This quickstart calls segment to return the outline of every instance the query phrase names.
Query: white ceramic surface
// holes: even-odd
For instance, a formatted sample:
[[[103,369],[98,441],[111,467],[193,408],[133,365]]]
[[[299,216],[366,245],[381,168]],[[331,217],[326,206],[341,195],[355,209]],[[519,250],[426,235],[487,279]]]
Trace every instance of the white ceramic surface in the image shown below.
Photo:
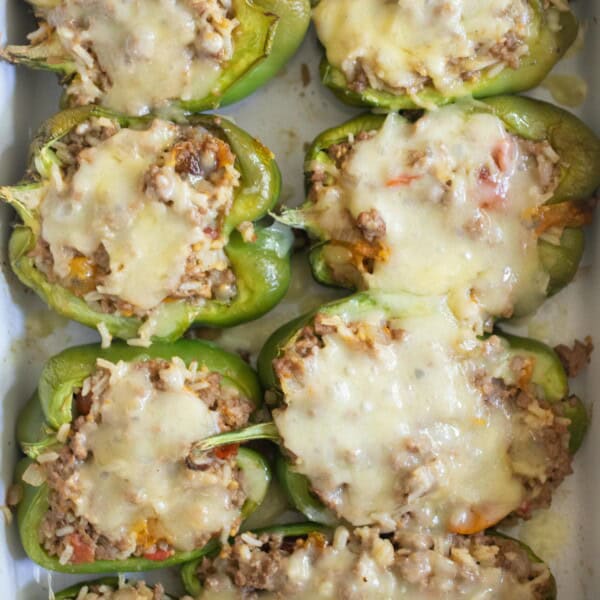
[[[24,289],[11,273],[6,260],[7,238],[14,215],[5,207],[0,207],[0,500],[10,483],[17,454],[14,439],[15,416],[35,387],[42,364],[51,355],[72,344],[98,339],[95,332],[55,316],[30,292]],[[281,75],[244,102],[222,111],[267,144],[275,153],[283,174],[282,202],[296,204],[303,196],[302,166],[304,145],[322,130],[340,123],[357,112],[342,105],[317,80],[318,48],[312,31],[300,50]],[[558,579],[560,600],[595,600],[600,598],[600,521],[596,507],[600,504],[600,419],[595,418],[586,441],[575,461],[575,472],[558,491],[552,509],[525,527],[524,535],[551,565]],[[59,88],[53,75],[0,63],[0,183],[16,183],[24,170],[29,139],[43,120],[57,110]],[[595,237],[590,229],[587,252],[576,281],[520,326],[522,330],[553,344],[590,334],[600,343],[600,234]],[[0,516],[0,600],[43,600],[48,597],[49,582],[56,591],[76,581],[74,577],[49,574],[26,559],[18,540],[15,524],[7,525]],[[262,320],[226,332],[218,341],[228,349],[256,351],[278,325],[334,296],[334,292],[312,284],[304,258],[298,256],[294,262],[294,278],[288,299]],[[580,74],[590,85],[587,100],[577,112],[600,135],[600,69],[600,0],[578,0],[575,7],[586,27],[584,50],[560,64],[557,71]],[[23,0],[0,0],[0,42],[21,43],[34,24]],[[592,407],[600,384],[600,351],[595,354],[591,368],[576,383],[575,387]],[[304,86],[300,72],[303,64],[308,66],[312,81]],[[541,91],[533,95],[549,99],[548,93]],[[595,226],[598,235],[600,220],[597,216]],[[169,576],[160,571],[161,580]],[[169,578],[177,585],[173,572]]]

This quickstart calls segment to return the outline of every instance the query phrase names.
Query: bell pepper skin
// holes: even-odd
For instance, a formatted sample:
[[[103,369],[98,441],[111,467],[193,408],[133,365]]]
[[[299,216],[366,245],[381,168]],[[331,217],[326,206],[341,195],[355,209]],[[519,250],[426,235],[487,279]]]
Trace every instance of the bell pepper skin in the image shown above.
[[[94,370],[98,357],[113,362],[123,361],[128,362],[149,359],[168,359],[179,357],[188,365],[194,361],[214,372],[220,373],[227,384],[235,387],[258,408],[262,402],[262,391],[256,374],[240,357],[226,352],[211,343],[197,340],[181,340],[173,344],[156,343],[147,349],[135,348],[119,342],[106,349],[101,349],[97,344],[71,348],[50,359],[42,372],[37,394],[31,399],[18,420],[17,440],[26,456],[17,466],[14,480],[23,486],[23,499],[18,506],[17,517],[19,531],[25,551],[32,560],[47,569],[76,574],[150,570],[182,563],[205,555],[218,546],[217,540],[211,540],[205,547],[189,552],[177,552],[165,560],[152,560],[142,557],[123,560],[99,560],[89,563],[61,565],[57,557],[51,557],[45,552],[38,539],[39,525],[48,508],[48,489],[45,483],[37,488],[22,481],[22,474],[39,454],[62,445],[56,438],[56,432],[64,423],[71,423],[75,416],[73,405],[73,393]],[[242,508],[242,518],[246,518],[262,503],[272,475],[266,460],[258,452],[240,446],[237,456],[237,465],[252,482],[247,499]]]
[[[55,600],[76,600],[78,595],[82,588],[94,585],[100,585],[109,586],[115,590],[119,588],[119,579],[116,577],[109,577],[96,580],[83,582],[72,586],[55,594],[54,596]],[[170,595],[166,595],[164,600],[175,600],[175,597]]]
[[[305,537],[312,533],[318,533],[329,536],[332,534],[332,530],[312,522],[285,525],[279,525],[253,530],[253,534],[274,533],[280,533],[289,538],[296,538]],[[184,564],[181,568],[181,576],[186,592],[196,598],[201,598],[203,587],[196,573],[198,566],[202,559],[201,558]],[[211,556],[217,555],[219,549],[215,549]]]
[[[187,118],[188,123],[204,127],[227,142],[236,156],[236,165],[241,173],[241,186],[237,190],[232,208],[223,225],[223,234],[230,237],[225,249],[237,278],[238,293],[230,303],[211,300],[200,306],[193,306],[183,300],[162,303],[156,311],[157,325],[153,339],[169,341],[175,340],[194,324],[227,327],[254,319],[267,312],[283,298],[290,282],[290,251],[292,243],[291,233],[284,226],[256,224],[255,230],[257,238],[255,242],[245,242],[235,228],[244,221],[256,221],[264,217],[278,200],[281,182],[280,174],[271,152],[255,139],[229,121],[217,116],[198,115]],[[100,313],[68,289],[50,281],[36,267],[29,253],[41,232],[39,211],[26,205],[41,192],[51,164],[56,161],[51,145],[82,122],[93,116],[103,116],[116,120],[124,127],[139,126],[147,122],[149,118],[126,118],[96,107],[84,107],[63,111],[45,122],[31,147],[30,170],[37,174],[14,187],[0,187],[0,198],[14,206],[23,223],[16,226],[9,243],[9,254],[11,265],[18,278],[27,286],[31,288],[52,308],[62,315],[93,328],[103,321],[111,335],[124,339],[135,337],[143,321],[139,317]]]
[[[308,478],[302,474],[293,471],[289,462],[280,452],[276,460],[276,475],[278,480],[292,505],[308,519],[312,522],[321,524],[327,526],[334,526],[340,524],[340,521],[333,511],[326,507],[312,491],[310,486],[310,482]]]
[[[281,327],[266,342],[258,358],[258,372],[264,387],[282,400],[283,394],[272,366],[274,360],[280,356],[287,345],[303,327],[310,324],[318,312],[330,315],[348,316],[357,320],[375,308],[383,309],[387,313],[394,316],[421,314],[435,309],[434,300],[422,297],[363,292],[325,305]],[[553,349],[538,341],[511,335],[498,330],[494,333],[508,343],[507,363],[515,357],[536,359],[530,382],[535,386],[543,399],[550,404],[560,404],[564,416],[570,419],[570,442],[569,449],[572,455],[579,449],[589,425],[589,417],[583,401],[574,396],[568,397],[568,380],[562,364]],[[277,462],[276,471],[278,479],[293,505],[308,518],[324,525],[331,525],[336,522],[336,516],[311,492],[310,483],[307,477],[293,471],[291,463],[281,454]]]
[[[570,434],[569,449],[570,453],[574,455],[579,449],[583,443],[590,424],[590,416],[586,407],[581,399],[577,395],[573,395],[562,402],[563,415],[571,421],[570,430]]]
[[[173,108],[196,112],[213,109],[239,101],[252,93],[277,74],[292,56],[303,40],[310,23],[310,0],[233,0],[233,6],[240,25],[234,32],[234,55],[225,66],[217,82],[210,93],[204,97],[184,100],[174,98],[170,103]],[[59,42],[52,38],[40,44],[23,46],[8,46],[0,51],[0,57],[13,63],[56,73],[63,83],[67,83],[76,73],[74,64]],[[30,5],[44,7],[45,3],[40,0],[31,0]],[[70,99],[66,95],[62,100],[65,108],[70,105]]]
[[[31,458],[36,459],[39,455],[48,450],[57,444],[56,433],[46,422],[45,416],[36,389],[36,391],[18,415],[16,430],[16,436],[21,448],[22,452]]]
[[[490,111],[503,121],[509,133],[533,141],[548,141],[561,158],[562,165],[558,187],[547,205],[563,203],[566,208],[589,200],[600,185],[600,139],[582,122],[572,114],[549,103],[518,96],[500,96],[486,99],[473,105],[465,106],[465,111],[486,112]],[[559,245],[540,238],[537,243],[541,266],[550,277],[546,293],[549,298],[570,283],[575,275],[584,250],[584,236],[581,226],[565,226]],[[332,164],[326,150],[333,145],[348,140],[347,136],[380,129],[385,121],[385,115],[364,114],[334,128],[327,130],[317,137],[307,152],[304,169],[308,188],[314,163]],[[323,247],[330,242],[325,231],[320,231],[317,223],[311,221],[309,213],[313,203],[308,199],[299,209],[285,211],[280,220],[294,227],[304,228],[315,241],[309,257],[313,275],[318,282],[328,286],[345,287],[340,283],[335,281],[331,271],[323,256]],[[538,306],[524,298],[518,298],[514,310],[515,317],[531,313]]]
[[[232,104],[246,97],[269,80],[288,62],[302,42],[310,23],[310,0],[255,0],[254,4],[267,14],[277,16],[268,56],[254,65],[248,72],[229,87],[224,93],[219,103],[217,98],[213,99],[213,104],[189,108],[194,111]]]
[[[556,63],[561,59],[577,37],[579,27],[576,19],[572,12],[559,12],[559,30],[549,27],[547,13],[541,0],[528,0],[533,14],[533,33],[526,41],[530,51],[521,58],[519,67],[515,69],[507,67],[497,74],[483,72],[481,76],[471,81],[466,81],[452,95],[447,95],[429,85],[412,97],[406,95],[396,95],[387,91],[368,88],[361,92],[354,91],[350,88],[343,72],[328,62],[325,55],[321,61],[320,72],[322,82],[344,103],[355,106],[374,107],[389,110],[413,109],[431,105],[444,105],[465,97],[484,98],[504,94],[512,94],[529,90],[541,83]]]

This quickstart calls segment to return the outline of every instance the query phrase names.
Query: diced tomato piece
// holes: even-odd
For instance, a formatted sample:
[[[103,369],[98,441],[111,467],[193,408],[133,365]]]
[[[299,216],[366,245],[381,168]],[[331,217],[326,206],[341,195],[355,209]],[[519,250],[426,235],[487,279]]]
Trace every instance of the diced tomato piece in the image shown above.
[[[522,517],[526,518],[530,516],[531,514],[531,506],[530,502],[526,501],[519,506],[519,511]]]
[[[203,231],[206,235],[212,239],[216,239],[219,237],[219,233],[218,229],[209,227],[204,227]]]
[[[395,187],[403,185],[410,185],[414,181],[420,179],[423,175],[409,175],[403,174],[405,175],[400,175],[391,179],[386,182],[386,187]]]
[[[222,460],[227,459],[236,455],[238,450],[239,444],[232,444],[228,445],[225,445],[215,448],[214,453],[217,458]]]
[[[496,146],[492,152],[492,157],[500,170],[500,171],[504,172],[508,171],[514,159],[514,144],[508,140],[504,140]]]
[[[154,561],[164,561],[172,556],[173,552],[172,550],[165,550],[159,549],[154,552],[143,554],[144,558]]]
[[[505,195],[503,192],[502,185],[495,181],[487,167],[483,166],[479,171],[478,178],[479,188],[478,192],[479,200],[479,204],[481,208],[488,209],[500,208],[504,205]]]
[[[492,210],[500,207],[504,205],[504,197],[496,193],[491,193],[484,198],[480,203],[480,207],[487,210]]]
[[[71,534],[68,538],[68,542],[73,548],[73,554],[71,558],[71,563],[75,564],[88,563],[93,562],[95,557],[94,554],[94,550],[91,544],[84,542],[79,534]]]

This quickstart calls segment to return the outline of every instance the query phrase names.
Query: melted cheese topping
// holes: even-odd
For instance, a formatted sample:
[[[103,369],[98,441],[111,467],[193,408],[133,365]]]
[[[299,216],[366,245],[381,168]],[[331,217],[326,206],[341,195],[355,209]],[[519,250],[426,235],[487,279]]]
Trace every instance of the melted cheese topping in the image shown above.
[[[345,598],[349,600],[376,599],[386,599],[435,600],[443,597],[449,599],[506,600],[530,600],[533,596],[531,586],[527,583],[519,583],[513,575],[497,567],[477,565],[467,551],[446,556],[436,550],[413,552],[414,565],[399,569],[394,563],[394,549],[389,540],[376,538],[371,548],[357,548],[352,544],[334,543],[316,551],[314,545],[308,544],[282,559],[281,569],[285,576],[277,578],[276,592],[258,592],[257,596],[262,599],[282,598],[304,600]],[[240,590],[235,588],[227,577],[219,574],[212,576],[211,583],[216,589],[203,590],[202,600],[235,600],[246,597]],[[347,538],[348,532],[340,527],[336,532],[336,538]],[[471,562],[468,567],[459,560],[463,557]],[[363,530],[358,530],[356,535],[369,534]]]
[[[232,473],[228,477],[207,471],[189,470],[184,461],[192,443],[219,432],[218,412],[208,409],[205,403],[183,385],[185,368],[174,363],[169,368],[169,376],[163,378],[166,389],[158,390],[150,380],[150,371],[135,363],[120,363],[112,365],[103,361],[102,366],[111,369],[109,386],[103,395],[99,409],[100,422],[87,422],[81,429],[82,441],[89,453],[86,461],[78,467],[69,482],[78,492],[73,495],[76,514],[86,519],[111,540],[126,541],[133,545],[153,544],[153,540],[165,540],[176,549],[188,551],[197,548],[199,543],[205,543],[207,535],[222,534],[227,536],[237,523],[240,515],[239,508],[232,506],[230,490],[237,484]]]
[[[66,0],[47,12],[46,18],[76,65],[78,76],[70,85],[68,91],[80,105],[100,99],[103,105],[126,114],[144,114],[171,99],[187,100],[204,97],[211,92],[222,70],[221,61],[214,58],[229,47],[226,57],[231,55],[231,34],[238,21],[225,18],[228,8],[223,8],[214,0],[194,3],[181,0]],[[230,2],[220,2],[228,7]]]
[[[423,295],[451,294],[459,314],[466,317],[478,305],[490,314],[510,316],[516,300],[525,298],[534,305],[544,297],[548,282],[539,260],[536,233],[531,219],[536,208],[551,197],[553,191],[542,186],[540,171],[522,141],[508,134],[501,119],[488,113],[467,113],[459,107],[448,107],[426,115],[412,125],[392,114],[373,138],[356,143],[335,186],[325,189],[316,206],[320,227],[335,240],[347,210],[354,218],[375,208],[385,223],[386,229],[382,242],[388,250],[388,258],[375,261],[373,273],[363,273],[364,287],[392,290],[400,289]],[[549,145],[550,160],[558,160]]]
[[[524,39],[531,34],[531,15],[527,0],[434,0],[430,1],[398,0],[391,1],[379,0],[321,0],[313,13],[319,37],[326,49],[328,61],[343,71],[349,81],[354,79],[359,65],[367,78],[370,88],[415,91],[429,82],[436,88],[448,94],[463,84],[463,73],[473,74],[492,66],[501,71],[505,63],[494,46],[502,47],[505,43]],[[527,51],[527,46],[521,45],[516,56]]]
[[[163,187],[161,197],[146,188],[145,176],[164,151],[173,145],[180,131],[176,124],[156,119],[146,131],[123,129],[97,145],[85,149],[78,154],[79,166],[68,183],[56,167],[41,204],[42,236],[49,245],[54,262],[53,270],[61,279],[69,276],[75,251],[91,258],[102,244],[108,256],[111,269],[97,289],[85,298],[89,301],[99,300],[104,295],[112,295],[144,311],[151,310],[178,288],[186,269],[186,261],[193,252],[202,258],[202,268],[223,270],[229,265],[223,250],[226,240],[209,236],[205,231],[215,227],[222,211],[230,207],[233,197],[233,187],[223,186],[216,202],[175,173],[173,166],[162,166],[159,179]]]
[[[491,525],[519,506],[525,493],[518,475],[535,473],[542,477],[548,462],[540,459],[525,427],[514,426],[511,415],[486,402],[474,382],[482,361],[494,359],[484,354],[498,352],[499,361],[506,349],[479,344],[470,331],[461,329],[447,308],[440,314],[402,319],[403,338],[386,344],[365,344],[338,319],[338,332],[323,336],[324,346],[302,361],[303,376],[281,380],[286,408],[274,411],[274,418],[286,448],[296,459],[294,469],[308,477],[315,492],[342,517],[354,525],[377,524],[390,532],[403,515],[410,512],[419,524],[436,530],[461,532],[481,528],[480,518]],[[375,312],[363,321],[380,328],[386,316]]]

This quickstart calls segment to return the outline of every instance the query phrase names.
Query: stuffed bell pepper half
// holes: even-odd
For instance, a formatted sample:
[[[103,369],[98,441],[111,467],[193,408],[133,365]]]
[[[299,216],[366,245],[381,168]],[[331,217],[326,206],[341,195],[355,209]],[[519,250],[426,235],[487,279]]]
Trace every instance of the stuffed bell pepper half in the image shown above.
[[[257,375],[240,357],[224,352],[206,341],[182,340],[172,344],[157,343],[147,350],[116,343],[106,350],[94,345],[71,348],[50,359],[43,370],[37,393],[18,419],[18,440],[27,457],[18,464],[16,482],[23,488],[23,498],[17,508],[19,532],[26,552],[31,559],[47,569],[72,573],[95,573],[149,570],[189,561],[218,547],[218,542],[236,533],[244,519],[255,510],[265,496],[271,475],[266,462],[257,452],[235,445],[220,447],[192,463],[187,458],[191,445],[209,436],[245,427],[263,399]]]
[[[497,332],[482,338],[453,315],[444,297],[425,297],[370,292],[330,304],[275,331],[261,352],[258,367],[272,406],[273,423],[255,425],[244,430],[216,435],[192,446],[191,455],[198,459],[219,445],[261,437],[278,441],[283,455],[277,473],[297,509],[313,521],[329,524],[345,522],[355,526],[375,525],[385,532],[476,534],[495,525],[510,515],[528,519],[536,508],[549,506],[554,491],[571,471],[572,456],[581,443],[588,423],[586,408],[576,396],[569,394],[567,375],[556,353],[542,343]]]
[[[556,598],[555,581],[547,566],[525,546],[517,541],[495,533],[467,537],[455,535],[436,537],[428,535],[416,536],[401,531],[385,536],[376,528],[364,527],[350,530],[342,526],[334,530],[319,528],[313,524],[298,524],[270,528],[238,536],[219,552],[183,566],[182,575],[187,591],[201,600],[240,600],[250,598],[321,599],[376,600],[393,599],[420,600],[490,598],[497,600],[552,600]]]
[[[522,97],[503,97],[448,106],[412,119],[398,114],[361,116],[319,135],[308,152],[305,165],[309,199],[298,209],[286,210],[280,220],[308,231],[315,243],[310,258],[314,275],[322,283],[364,290],[406,291],[422,295],[449,294],[452,307],[462,318],[481,319],[518,316],[532,311],[573,279],[583,252],[584,238],[581,226],[591,222],[596,188],[600,185],[600,140],[578,118],[552,105]]]
[[[15,63],[56,72],[65,87],[64,105],[69,106],[96,104],[120,113],[138,115],[174,109],[196,112],[235,102],[250,94],[276,74],[302,42],[310,21],[309,0],[149,0],[132,2],[125,0],[98,0],[92,3],[81,0],[30,0],[40,27],[29,36],[29,46],[8,46],[0,51],[0,57]]]
[[[139,345],[149,345],[153,339],[174,340],[194,323],[228,327],[258,317],[272,308],[284,295],[290,279],[290,233],[277,224],[269,227],[254,221],[263,218],[278,199],[281,177],[270,150],[233,124],[217,116],[199,115],[178,123],[156,118],[125,118],[92,106],[63,111],[47,121],[33,144],[30,169],[23,183],[12,187],[0,187],[0,197],[13,206],[22,220],[12,234],[9,249],[11,265],[18,278],[60,314],[98,329],[105,339],[114,336]]]
[[[479,98],[525,91],[538,85],[574,42],[578,33],[578,23],[565,0],[458,0],[429,2],[422,0],[361,0],[316,0],[313,17],[318,34],[326,53],[321,64],[321,80],[343,101],[350,104],[388,109],[427,108],[452,102],[463,97]]]

